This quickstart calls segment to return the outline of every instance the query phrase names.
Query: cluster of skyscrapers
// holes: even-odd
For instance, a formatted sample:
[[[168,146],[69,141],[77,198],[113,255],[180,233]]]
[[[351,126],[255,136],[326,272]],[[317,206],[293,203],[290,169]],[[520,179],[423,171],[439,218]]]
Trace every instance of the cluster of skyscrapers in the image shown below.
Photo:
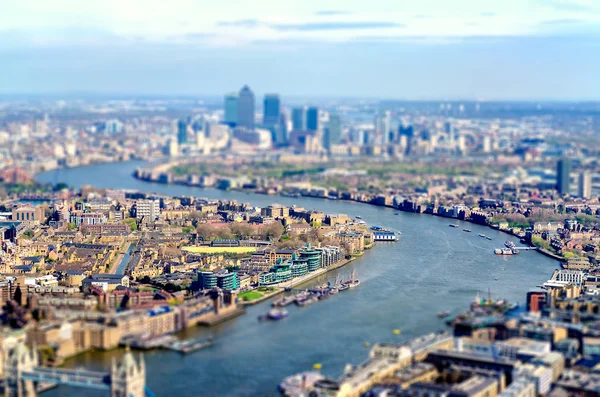
[[[291,120],[283,108],[279,94],[265,94],[263,101],[263,112],[262,123],[256,124],[255,119],[256,112],[255,105],[255,96],[251,89],[246,85],[237,93],[231,93],[224,96],[224,123],[232,127],[252,129],[259,127],[271,131],[273,143],[278,146],[284,146],[288,144],[292,134],[299,136],[310,135],[319,137],[325,149],[329,149],[333,145],[341,142],[342,132],[342,123],[339,115],[326,113],[317,107],[308,107],[304,106],[291,108]],[[325,124],[320,123],[325,119]]]

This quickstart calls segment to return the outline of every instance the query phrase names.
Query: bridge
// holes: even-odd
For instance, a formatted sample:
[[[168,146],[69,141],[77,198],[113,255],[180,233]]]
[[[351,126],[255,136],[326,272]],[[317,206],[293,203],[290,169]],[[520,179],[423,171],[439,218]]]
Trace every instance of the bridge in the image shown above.
[[[13,348],[3,352],[5,375],[4,389],[6,397],[37,397],[37,384],[62,385],[107,391],[111,397],[154,397],[153,393],[148,389],[145,383],[145,364],[141,354],[138,362],[135,361],[131,352],[127,351],[119,363],[113,360],[110,373],[83,370],[79,369],[65,369],[44,367],[39,365],[39,358],[37,352],[29,350],[24,343],[19,343]]]

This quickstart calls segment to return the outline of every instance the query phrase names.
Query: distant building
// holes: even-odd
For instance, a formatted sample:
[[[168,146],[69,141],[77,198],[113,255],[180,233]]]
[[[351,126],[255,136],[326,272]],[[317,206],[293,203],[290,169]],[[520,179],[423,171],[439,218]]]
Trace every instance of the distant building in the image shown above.
[[[179,120],[177,123],[177,137],[178,143],[179,145],[184,144],[187,142],[187,133],[188,125],[186,121],[184,120]]]
[[[559,160],[557,164],[557,176],[556,187],[559,194],[564,195],[570,193],[570,184],[571,162],[569,159],[565,158]]]
[[[586,198],[586,199],[591,197],[592,182],[592,178],[590,173],[588,172],[583,172],[579,174],[578,196],[582,198]]]
[[[332,146],[337,145],[341,142],[342,128],[340,115],[336,114],[330,114],[329,121],[325,129],[324,133],[323,146],[326,150],[331,151]]]
[[[122,133],[124,126],[124,124],[118,120],[114,119],[112,119],[105,122],[104,127],[105,132],[112,134]]]
[[[264,98],[263,121],[263,125],[268,128],[276,125],[279,123],[281,114],[281,107],[280,98],[278,94],[266,94]]]
[[[237,124],[238,116],[238,104],[239,98],[237,93],[233,93],[225,95],[224,106],[224,122],[230,126],[234,126]]]
[[[263,115],[263,126],[271,132],[272,136],[272,142],[280,146],[287,144],[287,128],[285,115],[281,112],[281,102],[278,94],[266,94],[264,98]]]
[[[316,107],[309,107],[306,113],[306,130],[311,131],[318,131],[319,129],[319,109]]]
[[[389,141],[389,133],[391,129],[391,113],[388,109],[382,113],[378,114],[375,118],[375,122],[374,123],[375,127],[375,131],[381,138],[381,144],[387,145]]]
[[[297,107],[292,109],[292,130],[295,131],[302,131],[306,130],[306,107]]]
[[[249,128],[254,128],[255,122],[254,120],[255,116],[255,99],[254,94],[250,88],[246,85],[240,90],[238,99],[237,110],[237,125]]]

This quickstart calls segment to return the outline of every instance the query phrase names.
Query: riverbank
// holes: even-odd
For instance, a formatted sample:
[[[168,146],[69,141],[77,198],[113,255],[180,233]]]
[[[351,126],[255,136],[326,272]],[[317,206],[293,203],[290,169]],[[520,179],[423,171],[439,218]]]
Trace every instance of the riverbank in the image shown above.
[[[520,239],[525,236],[521,233],[512,232],[512,230],[502,229],[497,225],[485,224],[468,219],[460,219],[441,215],[430,212],[412,211],[406,210],[401,207],[390,204],[383,204],[346,198],[317,195],[300,194],[297,196],[302,197],[327,200],[332,201],[338,201],[362,204],[367,204],[371,206],[389,208],[398,211],[410,213],[431,215],[437,217],[463,221],[472,224],[482,226],[505,233]],[[191,185],[186,182],[175,181],[171,181],[163,179],[157,180],[149,180],[140,176],[139,174],[134,172],[132,177],[142,182],[149,183],[156,183],[166,185],[177,185],[191,187],[197,187],[202,189],[205,187]],[[275,194],[266,193],[255,189],[228,189],[225,191],[252,194],[257,194],[271,196],[290,197],[290,195],[284,192],[280,192]],[[564,258],[550,252],[539,249],[537,251],[542,254],[562,262],[565,262]]]
[[[317,277],[344,266],[353,261],[356,258],[352,258],[348,259],[344,259],[326,268],[319,269],[304,276],[298,277],[289,282],[276,284],[268,287],[277,288],[277,290],[265,295],[260,298],[251,301],[239,302],[240,305],[245,306],[249,306],[261,303],[286,291],[286,289],[290,289],[308,282]]]

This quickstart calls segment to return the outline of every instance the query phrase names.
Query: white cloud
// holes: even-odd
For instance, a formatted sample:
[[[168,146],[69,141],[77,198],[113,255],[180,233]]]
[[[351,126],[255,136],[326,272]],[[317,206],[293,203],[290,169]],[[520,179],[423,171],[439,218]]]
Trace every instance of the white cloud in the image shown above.
[[[542,1],[506,0],[489,1],[469,0],[424,0],[417,2],[390,0],[328,0],[326,6],[319,0],[288,1],[274,0],[226,0],[218,2],[205,0],[114,0],[92,1],[70,0],[21,0],[5,2],[0,18],[0,30],[20,32],[31,42],[40,43],[99,41],[92,34],[74,38],[72,31],[99,32],[101,39],[112,36],[127,39],[142,37],[146,40],[163,42],[200,41],[217,46],[243,45],[255,41],[306,40],[331,41],[345,41],[367,36],[385,39],[403,37],[457,38],[467,36],[509,36],[547,34],[560,27],[553,28],[547,21],[558,20],[579,20],[584,27],[600,23],[600,10],[589,1],[561,0]]]

